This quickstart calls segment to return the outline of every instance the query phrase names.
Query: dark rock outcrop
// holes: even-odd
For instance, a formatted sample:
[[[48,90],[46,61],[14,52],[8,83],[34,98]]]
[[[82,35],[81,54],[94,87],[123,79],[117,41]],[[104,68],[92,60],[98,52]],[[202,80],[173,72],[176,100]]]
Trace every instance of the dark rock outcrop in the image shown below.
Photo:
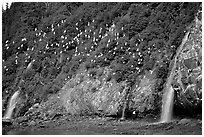
[[[186,42],[181,54],[179,55],[178,60],[179,60],[177,65],[176,74],[174,78],[174,82],[173,86],[176,92],[177,92],[176,105],[181,108],[185,110],[189,113],[191,114],[195,114],[199,112],[201,112],[202,104],[202,22],[196,17],[190,29],[190,33],[187,42]]]

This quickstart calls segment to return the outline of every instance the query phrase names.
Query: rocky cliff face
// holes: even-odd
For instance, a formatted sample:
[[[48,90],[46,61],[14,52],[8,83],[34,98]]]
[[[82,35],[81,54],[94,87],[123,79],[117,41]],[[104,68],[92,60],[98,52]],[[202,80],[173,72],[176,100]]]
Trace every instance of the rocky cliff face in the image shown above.
[[[178,63],[176,67],[176,74],[174,78],[174,81],[173,86],[175,90],[177,93],[177,98],[175,99],[177,107],[179,107],[183,109],[188,111],[188,113],[193,114],[194,114],[199,111],[201,111],[202,105],[202,53],[202,24],[201,20],[197,16],[190,29],[190,33],[184,47],[181,52],[181,53],[178,58]]]
[[[127,81],[123,81],[118,83],[113,79],[108,79],[109,73],[111,73],[111,69],[105,68],[99,68],[96,72],[96,73],[93,79],[88,72],[84,72],[77,74],[75,78],[71,79],[63,88],[60,92],[60,98],[63,103],[63,105],[66,109],[68,113],[75,114],[83,114],[85,113],[90,114],[94,114],[115,115],[122,115],[123,108],[127,106],[126,111],[137,113],[141,113],[149,111],[153,111],[156,108],[155,105],[156,94],[155,89],[156,83],[160,80],[156,78],[156,77],[154,72],[147,72],[143,75],[138,77],[137,82],[135,82],[134,88],[131,88]],[[98,72],[100,73],[102,70],[102,74],[98,77]]]
[[[161,108],[161,100],[163,92],[157,90],[157,86],[163,80],[156,77],[156,67],[151,71],[146,71],[143,75],[139,75],[136,80],[134,86],[130,87],[126,81],[118,83],[113,79],[108,78],[112,70],[108,67],[103,68],[99,68],[92,71],[85,71],[78,73],[75,77],[68,81],[59,93],[58,97],[61,102],[63,107],[66,108],[66,112],[75,115],[89,115],[93,114],[106,115],[121,115],[126,103],[127,106],[125,111],[129,116],[133,116],[137,117],[140,116],[145,115]],[[175,74],[173,81],[173,87],[176,93],[175,102],[176,107],[180,107],[186,110],[191,112],[188,113],[193,113],[194,110],[198,111],[202,108],[200,108],[202,100],[202,88],[201,83],[202,79],[201,72],[202,57],[201,50],[201,24],[199,20],[195,19],[190,29],[190,33],[184,47],[179,55],[178,60],[176,67]],[[160,98],[160,102],[155,100]]]
[[[63,88],[60,92],[60,97],[68,113],[75,114],[98,114],[117,115],[117,113],[121,111],[122,106],[126,91],[126,86],[124,82],[122,82],[118,83],[114,80],[109,79],[109,81],[107,81],[108,74],[112,71],[107,68],[101,68],[97,70],[94,71],[96,72],[95,76],[90,76],[92,75],[87,72],[83,72],[79,74],[77,74],[75,78],[70,80]],[[98,71],[103,73],[99,76],[96,75],[98,75]]]
[[[35,109],[35,107],[29,111],[26,115],[31,118],[38,112],[37,117],[44,117],[44,119],[48,119],[52,117],[56,113],[64,114],[67,113],[73,115],[92,115],[117,116],[121,117],[125,106],[125,112],[130,116],[138,117],[139,116],[145,115],[154,111],[161,105],[161,101],[159,105],[155,106],[155,99],[157,99],[156,95],[158,96],[155,90],[156,84],[158,83],[159,79],[156,78],[155,72],[147,72],[143,75],[139,76],[135,84],[134,88],[131,88],[128,82],[124,81],[117,83],[114,79],[110,79],[109,76],[112,70],[108,67],[103,68],[99,68],[92,71],[84,71],[77,74],[74,78],[70,79],[60,91],[57,95],[53,95],[45,102],[40,105],[39,109]],[[60,109],[62,111],[56,111]]]
[[[90,115],[94,114],[110,116],[120,116],[124,114],[127,117],[139,117],[151,113],[159,114],[162,102],[163,89],[167,78],[170,73],[171,69],[170,65],[185,34],[188,25],[197,23],[190,28],[191,32],[179,58],[176,68],[176,74],[173,81],[173,87],[177,93],[175,100],[175,105],[179,108],[189,109],[196,108],[201,105],[201,66],[202,62],[201,57],[201,23],[199,26],[199,19],[193,23],[201,3],[89,3],[14,3],[10,10],[4,11],[4,22],[3,61],[3,93],[4,111],[8,99],[16,89],[21,89],[20,100],[17,105],[14,117],[25,116],[30,118],[43,116],[43,119],[51,119],[56,112],[63,115],[67,113],[73,115]],[[11,18],[12,13],[15,18],[14,23]],[[16,25],[20,28],[15,28],[15,22],[19,23]]]

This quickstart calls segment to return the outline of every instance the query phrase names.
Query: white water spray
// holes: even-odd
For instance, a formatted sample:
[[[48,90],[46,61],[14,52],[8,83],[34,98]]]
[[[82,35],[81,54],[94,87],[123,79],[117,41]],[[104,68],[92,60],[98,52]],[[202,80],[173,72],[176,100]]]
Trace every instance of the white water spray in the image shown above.
[[[169,89],[169,91],[165,93],[163,97],[164,101],[161,115],[161,121],[159,122],[163,122],[161,123],[171,121],[172,117],[173,108],[174,94],[174,88],[173,90],[172,85]]]
[[[12,114],[17,102],[17,99],[19,95],[20,91],[19,90],[15,92],[10,99],[8,105],[7,110],[3,118],[4,119],[11,119],[12,118]]]

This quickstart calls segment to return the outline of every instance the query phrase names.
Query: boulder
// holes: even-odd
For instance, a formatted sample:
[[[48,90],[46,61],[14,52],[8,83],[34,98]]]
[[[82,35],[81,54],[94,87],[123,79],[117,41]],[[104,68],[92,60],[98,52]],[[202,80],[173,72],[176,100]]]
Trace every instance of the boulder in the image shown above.
[[[178,124],[182,124],[185,125],[191,123],[191,120],[189,119],[183,118],[185,119],[181,119],[178,123]]]

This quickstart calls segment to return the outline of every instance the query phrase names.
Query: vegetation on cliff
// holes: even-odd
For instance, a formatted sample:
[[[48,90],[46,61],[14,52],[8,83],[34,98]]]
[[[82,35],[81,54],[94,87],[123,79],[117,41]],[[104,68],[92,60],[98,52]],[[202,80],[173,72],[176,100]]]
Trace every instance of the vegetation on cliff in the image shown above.
[[[149,111],[157,111],[160,105],[162,90],[170,69],[171,60],[173,59],[177,49],[181,43],[187,28],[193,21],[202,3],[113,3],[51,3],[47,2],[43,3],[19,3],[12,3],[10,8],[3,11],[2,16],[2,77],[3,111],[4,111],[9,97],[19,88],[21,91],[21,102],[16,110],[15,117],[24,115],[33,104],[44,102],[49,99],[49,96],[57,94],[60,90],[70,79],[74,79],[81,72],[86,71],[92,79],[96,79],[104,77],[101,81],[113,81],[117,84],[123,82],[127,83],[128,87],[134,91],[127,97],[134,101],[142,97],[141,105],[145,102],[151,103],[155,107],[142,107],[140,112]],[[145,87],[144,81],[147,85],[150,78],[154,86],[145,91],[155,91],[153,92],[147,92],[136,87],[136,83]],[[134,102],[128,104],[128,110],[134,111],[138,104]],[[112,72],[107,75],[103,71],[100,73],[100,69],[105,70],[109,66]]]

